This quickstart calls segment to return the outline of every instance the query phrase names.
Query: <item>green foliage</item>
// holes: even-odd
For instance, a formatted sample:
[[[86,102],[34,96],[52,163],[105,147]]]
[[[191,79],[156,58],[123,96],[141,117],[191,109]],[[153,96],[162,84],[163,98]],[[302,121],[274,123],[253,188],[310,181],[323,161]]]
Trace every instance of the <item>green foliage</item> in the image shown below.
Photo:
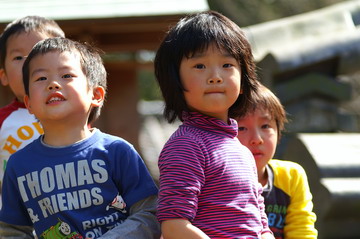
[[[157,83],[153,72],[148,70],[140,70],[138,71],[139,91],[140,95],[140,99],[147,101],[158,100],[162,100],[161,92]]]

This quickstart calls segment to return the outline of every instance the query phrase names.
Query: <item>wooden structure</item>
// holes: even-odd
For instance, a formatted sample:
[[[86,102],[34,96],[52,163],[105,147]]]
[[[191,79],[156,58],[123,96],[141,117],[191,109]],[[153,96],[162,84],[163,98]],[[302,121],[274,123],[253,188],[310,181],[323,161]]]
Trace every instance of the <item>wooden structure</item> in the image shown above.
[[[141,63],[136,60],[136,53],[142,50],[155,51],[170,25],[176,22],[185,14],[209,9],[206,0],[197,1],[185,0],[144,0],[140,1],[134,0],[109,0],[105,1],[89,0],[69,1],[71,0],[55,1],[45,0],[23,1],[6,1],[1,3],[2,14],[0,18],[0,32],[12,20],[28,15],[39,15],[55,20],[64,31],[67,37],[72,39],[90,42],[104,51],[108,57],[105,58],[105,65],[108,72],[108,90],[107,99],[101,115],[95,125],[106,132],[120,136],[128,140],[138,148],[138,139],[140,124],[140,118],[137,111],[138,95],[137,72],[142,67],[146,67],[152,70],[152,62]],[[13,96],[6,88],[0,86],[0,107],[10,102]]]

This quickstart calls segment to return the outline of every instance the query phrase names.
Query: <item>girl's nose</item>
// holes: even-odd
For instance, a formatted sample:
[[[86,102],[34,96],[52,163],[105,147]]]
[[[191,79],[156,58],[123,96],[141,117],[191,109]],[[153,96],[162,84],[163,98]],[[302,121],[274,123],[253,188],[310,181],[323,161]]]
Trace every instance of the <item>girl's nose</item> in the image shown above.
[[[208,79],[208,84],[219,84],[223,82],[222,78],[218,77],[213,77]]]
[[[219,69],[215,67],[211,69],[210,70],[209,74],[210,73],[209,77],[207,81],[208,84],[219,84],[223,83],[223,79],[221,73],[221,69]]]

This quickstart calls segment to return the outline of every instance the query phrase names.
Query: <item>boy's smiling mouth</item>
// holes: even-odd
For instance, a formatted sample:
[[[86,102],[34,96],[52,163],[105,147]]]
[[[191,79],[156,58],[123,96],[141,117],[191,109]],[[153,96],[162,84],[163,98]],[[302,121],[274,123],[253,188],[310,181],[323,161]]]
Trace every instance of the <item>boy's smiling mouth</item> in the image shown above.
[[[51,104],[56,102],[65,101],[65,98],[60,94],[58,93],[54,93],[56,94],[51,94],[48,98],[46,102],[46,104]]]

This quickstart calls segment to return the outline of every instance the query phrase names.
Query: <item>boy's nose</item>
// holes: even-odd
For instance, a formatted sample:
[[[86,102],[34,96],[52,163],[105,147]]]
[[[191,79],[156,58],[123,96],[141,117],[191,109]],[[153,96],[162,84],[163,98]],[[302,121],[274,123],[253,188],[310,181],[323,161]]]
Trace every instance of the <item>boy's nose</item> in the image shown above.
[[[260,134],[258,133],[254,133],[251,138],[250,144],[252,145],[256,145],[263,144],[263,140]]]
[[[48,89],[48,90],[52,90],[56,89],[57,90],[61,88],[60,84],[56,83],[58,82],[53,81],[49,84]]]

